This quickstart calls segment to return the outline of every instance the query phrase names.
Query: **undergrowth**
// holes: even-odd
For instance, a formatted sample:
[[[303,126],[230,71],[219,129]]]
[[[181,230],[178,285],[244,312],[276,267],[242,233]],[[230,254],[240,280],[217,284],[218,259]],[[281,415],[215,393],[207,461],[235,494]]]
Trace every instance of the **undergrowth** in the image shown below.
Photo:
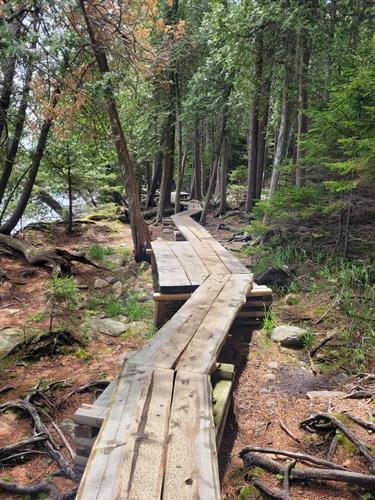
[[[276,237],[261,246],[242,251],[252,256],[254,263],[252,267],[256,276],[271,268],[290,267],[295,275],[287,291],[293,294],[294,300],[288,299],[288,305],[299,305],[307,300],[312,303],[323,296],[322,311],[322,318],[319,325],[326,329],[335,328],[337,332],[337,339],[331,344],[324,347],[323,352],[328,352],[327,361],[321,365],[322,369],[330,371],[342,368],[354,372],[369,370],[375,361],[375,299],[375,254],[366,260],[335,258],[331,258],[331,250],[315,249],[302,248],[300,242],[291,240],[285,245],[285,239],[281,240]],[[305,348],[310,349],[314,344],[314,321],[321,318],[314,317],[304,339]],[[268,313],[265,317],[263,329],[268,335],[275,324],[276,318]]]

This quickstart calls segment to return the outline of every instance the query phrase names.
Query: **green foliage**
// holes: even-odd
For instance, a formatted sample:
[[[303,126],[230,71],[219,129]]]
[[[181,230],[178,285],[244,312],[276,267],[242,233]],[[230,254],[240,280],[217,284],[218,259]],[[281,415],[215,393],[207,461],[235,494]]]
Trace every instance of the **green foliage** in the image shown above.
[[[302,336],[302,340],[304,348],[307,350],[309,350],[314,346],[315,342],[315,336],[314,332],[310,329],[306,329],[306,330]]]
[[[139,300],[139,292],[129,292],[125,299],[125,305],[124,309],[125,311],[125,315],[128,317],[129,321],[136,321],[145,319],[149,319],[152,315],[152,309],[149,303],[141,303]]]
[[[272,310],[266,312],[263,321],[263,331],[265,331],[268,337],[270,336],[272,332],[276,325],[276,319],[274,314]]]
[[[91,244],[88,250],[88,256],[94,260],[101,261],[107,256],[113,255],[115,253],[112,247],[105,247],[99,244]]]
[[[86,351],[85,349],[80,347],[75,351],[74,356],[84,361],[89,361],[93,359],[93,356]]]
[[[77,283],[76,279],[73,277],[53,277],[48,280],[46,287],[47,291],[47,296],[50,301],[58,304],[65,307],[69,310],[76,310],[79,305],[79,295]]]
[[[46,313],[41,311],[40,312],[36,312],[27,316],[26,319],[27,322],[36,322],[43,321],[46,317]]]

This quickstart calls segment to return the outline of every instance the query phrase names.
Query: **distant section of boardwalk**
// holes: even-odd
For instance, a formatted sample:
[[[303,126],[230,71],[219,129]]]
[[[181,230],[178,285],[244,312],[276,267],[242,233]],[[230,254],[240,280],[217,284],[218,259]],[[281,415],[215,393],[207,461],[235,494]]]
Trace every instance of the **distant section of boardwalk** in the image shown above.
[[[172,216],[177,229],[186,240],[173,242],[157,241],[152,243],[153,269],[158,279],[155,296],[156,306],[155,323],[161,327],[156,335],[130,359],[126,361],[117,379],[111,384],[94,405],[84,405],[75,414],[78,455],[76,465],[86,466],[76,499],[93,500],[133,499],[146,500],[220,499],[220,491],[217,452],[229,407],[234,369],[232,365],[217,364],[217,360],[231,327],[235,323],[253,326],[258,325],[272,299],[272,291],[265,287],[254,287],[252,275],[234,256],[223,247],[199,224],[193,219],[201,210],[200,205],[192,204],[188,210]]]

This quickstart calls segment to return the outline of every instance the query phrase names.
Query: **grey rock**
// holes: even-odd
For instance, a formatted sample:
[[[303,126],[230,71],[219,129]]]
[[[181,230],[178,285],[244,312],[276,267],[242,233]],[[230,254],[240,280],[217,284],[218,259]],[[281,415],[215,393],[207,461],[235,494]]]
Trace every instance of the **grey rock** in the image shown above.
[[[120,255],[116,254],[118,255],[111,255],[106,257],[106,261],[109,262],[115,266],[119,268],[123,266],[126,260],[125,260],[124,256]]]
[[[108,318],[103,318],[95,317],[88,320],[88,324],[94,331],[111,336],[118,337],[127,329],[127,325],[125,323]]]
[[[276,380],[276,376],[272,373],[267,373],[264,378],[265,381],[270,382]]]
[[[20,311],[20,309],[12,308],[6,308],[2,309],[2,312],[6,314],[6,315],[13,316],[19,313]]]
[[[267,363],[267,366],[271,369],[278,369],[279,367],[279,363],[277,362],[272,361],[272,362]]]
[[[94,284],[94,288],[96,289],[100,289],[108,286],[109,284],[110,283],[106,280],[101,278],[96,278]]]
[[[0,331],[0,355],[4,355],[9,352],[23,340],[23,334],[18,329],[14,328],[6,328],[1,330]]]
[[[132,330],[137,332],[141,332],[147,329],[147,326],[145,322],[143,321],[132,321],[127,324],[127,329],[132,329]]]
[[[299,349],[304,347],[303,338],[306,330],[295,326],[287,325],[280,325],[274,329],[271,335],[271,339],[275,342],[279,342],[281,346],[294,349]]]
[[[123,288],[124,290],[123,284],[121,281],[117,281],[112,285],[112,289],[115,296],[116,297],[118,298],[119,297],[123,294]]]
[[[311,391],[306,393],[306,395],[310,400],[314,399],[329,400],[333,398],[343,398],[346,394],[345,392],[339,391],[335,391],[323,390],[321,391]]]

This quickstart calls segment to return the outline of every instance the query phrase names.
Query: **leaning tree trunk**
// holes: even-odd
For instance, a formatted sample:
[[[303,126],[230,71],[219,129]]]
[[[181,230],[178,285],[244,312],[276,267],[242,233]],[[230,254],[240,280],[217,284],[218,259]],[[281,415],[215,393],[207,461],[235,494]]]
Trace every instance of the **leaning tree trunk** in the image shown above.
[[[146,251],[150,246],[150,236],[147,225],[141,213],[138,192],[139,192],[134,170],[133,163],[129,153],[126,140],[120,120],[112,86],[111,81],[107,79],[106,94],[106,105],[117,153],[122,178],[126,192],[129,209],[129,215],[135,255],[135,261],[149,260]],[[97,40],[88,15],[85,4],[85,0],[78,0],[86,25],[90,40],[91,45],[95,55],[97,65],[100,73],[107,76],[110,72],[107,58],[102,43]]]
[[[10,234],[12,230],[16,227],[24,212],[30,198],[35,181],[46,146],[48,137],[52,124],[52,118],[47,118],[43,123],[41,129],[37,146],[33,156],[33,158],[26,182],[20,197],[16,206],[12,213],[6,222],[0,225],[0,233],[5,234]],[[54,92],[51,102],[51,106],[54,108],[59,100],[60,90],[58,87]]]
[[[9,146],[7,154],[4,161],[4,165],[0,180],[0,204],[1,204],[14,164],[18,150],[23,130],[28,102],[28,98],[30,91],[30,86],[33,70],[32,62],[30,61],[26,71],[25,80],[20,103],[16,116],[13,136]]]
[[[300,188],[303,184],[303,169],[302,165],[303,155],[303,151],[301,143],[303,134],[307,132],[307,125],[308,125],[306,113],[308,98],[307,90],[308,86],[307,82],[308,78],[309,52],[307,38],[306,29],[302,28],[300,33],[299,50],[299,86],[298,109],[298,115],[296,155],[296,186]]]

